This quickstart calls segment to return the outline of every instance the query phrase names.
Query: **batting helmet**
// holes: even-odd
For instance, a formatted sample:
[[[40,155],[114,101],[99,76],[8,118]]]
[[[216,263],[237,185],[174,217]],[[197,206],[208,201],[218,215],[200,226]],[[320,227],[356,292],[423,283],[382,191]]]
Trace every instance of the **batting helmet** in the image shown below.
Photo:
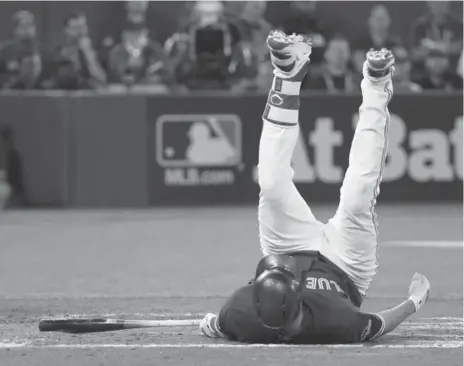
[[[263,258],[258,265],[253,286],[253,294],[254,306],[258,316],[264,326],[268,328],[278,330],[283,328],[288,324],[295,319],[300,308],[301,298],[300,273],[297,262],[294,258],[287,255],[270,255]]]

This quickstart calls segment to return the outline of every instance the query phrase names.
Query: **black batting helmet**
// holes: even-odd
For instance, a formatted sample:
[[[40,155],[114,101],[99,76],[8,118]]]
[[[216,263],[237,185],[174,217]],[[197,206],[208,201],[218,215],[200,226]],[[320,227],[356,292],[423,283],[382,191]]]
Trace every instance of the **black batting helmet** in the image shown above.
[[[253,299],[256,312],[263,325],[269,328],[278,330],[283,328],[297,317],[301,302],[301,296],[300,273],[297,262],[293,257],[286,255],[268,255],[259,262],[256,272],[255,281],[253,285]]]

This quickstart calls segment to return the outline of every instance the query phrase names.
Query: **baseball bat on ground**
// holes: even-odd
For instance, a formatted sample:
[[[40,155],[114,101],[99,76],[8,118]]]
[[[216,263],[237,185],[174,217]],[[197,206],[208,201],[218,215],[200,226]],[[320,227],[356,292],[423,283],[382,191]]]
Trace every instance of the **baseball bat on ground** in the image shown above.
[[[96,318],[53,318],[51,319],[42,319],[39,323],[39,330],[43,332],[55,331],[69,333],[85,333],[100,332],[122,330],[141,328],[174,327],[179,326],[198,326],[201,320],[193,319],[165,320],[130,320],[118,319]]]

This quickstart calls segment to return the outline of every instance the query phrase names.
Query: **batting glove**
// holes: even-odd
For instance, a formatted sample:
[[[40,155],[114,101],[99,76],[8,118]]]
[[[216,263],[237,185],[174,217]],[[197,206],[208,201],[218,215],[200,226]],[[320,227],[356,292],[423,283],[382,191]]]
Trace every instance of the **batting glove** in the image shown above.
[[[213,313],[209,313],[205,315],[205,316],[201,321],[199,326],[202,333],[206,336],[210,338],[226,338],[223,334],[219,329],[218,321],[218,317],[214,314]]]
[[[417,313],[420,309],[427,301],[429,297],[430,293],[430,284],[426,277],[421,274],[416,272],[413,277],[411,283],[409,290],[409,299],[414,302],[415,307]]]

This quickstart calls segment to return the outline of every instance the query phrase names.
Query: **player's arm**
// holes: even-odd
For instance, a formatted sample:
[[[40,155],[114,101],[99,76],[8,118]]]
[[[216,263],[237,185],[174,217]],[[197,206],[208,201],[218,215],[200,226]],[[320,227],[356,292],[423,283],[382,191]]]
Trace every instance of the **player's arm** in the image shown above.
[[[210,338],[220,338],[234,340],[237,338],[234,333],[234,332],[228,329],[227,323],[227,319],[234,315],[234,304],[239,300],[239,296],[236,296],[245,288],[241,288],[234,293],[226,302],[222,307],[218,315],[211,313],[206,314],[204,318],[200,321],[200,330],[202,334]]]
[[[408,318],[415,313],[427,302],[430,291],[430,284],[426,277],[418,273],[414,273],[409,290],[409,298],[393,308],[370,315],[372,316],[371,321],[369,324],[369,331],[364,340],[372,340],[388,333],[392,331]]]
[[[252,294],[252,283],[251,281],[245,286],[243,286],[237,290],[230,296],[222,307],[218,315],[208,313],[200,323],[200,331],[206,336],[212,338],[221,338],[233,341],[246,341],[253,338],[253,330],[243,325],[249,325],[249,319],[253,319],[253,314],[248,314],[250,297]]]

